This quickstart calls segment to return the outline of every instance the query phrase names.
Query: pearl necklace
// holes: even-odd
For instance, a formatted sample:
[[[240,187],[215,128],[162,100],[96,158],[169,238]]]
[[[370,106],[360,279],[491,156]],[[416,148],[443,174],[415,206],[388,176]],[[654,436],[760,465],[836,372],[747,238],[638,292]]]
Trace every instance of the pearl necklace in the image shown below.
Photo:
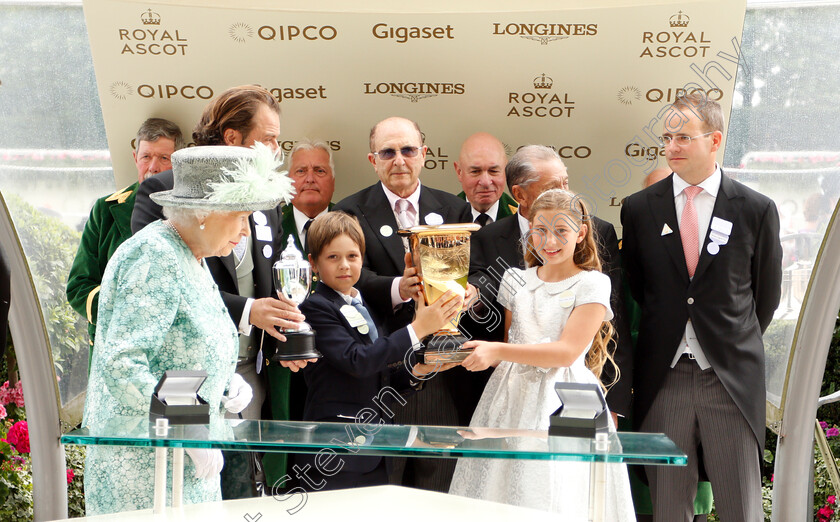
[[[185,245],[189,248],[189,246],[180,234],[176,227],[168,220],[163,223],[174,232]],[[196,256],[195,257],[200,265],[203,265],[203,258]]]
[[[163,222],[167,227],[171,229],[179,238],[182,242],[186,243],[183,239],[176,227],[169,221],[167,220]]]

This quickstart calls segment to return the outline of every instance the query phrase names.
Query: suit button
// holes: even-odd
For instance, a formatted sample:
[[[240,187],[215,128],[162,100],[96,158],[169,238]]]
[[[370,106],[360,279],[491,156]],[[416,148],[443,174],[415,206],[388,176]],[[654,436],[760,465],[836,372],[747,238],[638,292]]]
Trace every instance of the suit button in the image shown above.
[[[690,296],[687,300],[687,303],[690,305],[694,303],[694,299],[691,297]]]

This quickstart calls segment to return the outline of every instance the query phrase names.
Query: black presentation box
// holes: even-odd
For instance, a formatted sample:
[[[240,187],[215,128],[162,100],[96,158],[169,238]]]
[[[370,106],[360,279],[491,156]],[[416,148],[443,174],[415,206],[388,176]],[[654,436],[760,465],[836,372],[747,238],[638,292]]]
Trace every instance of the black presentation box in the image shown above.
[[[210,411],[209,404],[198,395],[198,391],[207,377],[206,371],[171,371],[166,371],[156,386],[151,399],[149,420],[154,421],[159,418],[167,418],[170,425],[197,424],[208,424],[210,420]]]
[[[599,433],[608,433],[608,411],[604,395],[600,385],[592,383],[576,383],[556,382],[555,391],[563,404],[550,416],[549,435],[556,436],[594,438]]]

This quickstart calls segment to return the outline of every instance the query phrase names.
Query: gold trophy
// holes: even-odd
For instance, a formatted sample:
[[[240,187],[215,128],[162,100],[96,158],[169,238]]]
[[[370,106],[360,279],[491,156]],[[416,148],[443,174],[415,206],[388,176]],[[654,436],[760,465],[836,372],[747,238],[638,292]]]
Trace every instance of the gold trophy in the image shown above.
[[[463,298],[466,291],[470,260],[470,233],[480,229],[480,225],[471,223],[417,226],[406,230],[399,230],[398,235],[408,238],[413,266],[417,269],[425,304],[431,304],[440,298],[449,289]],[[463,350],[462,346],[468,339],[459,332],[458,325],[461,309],[454,320],[437,332],[422,339],[424,347],[417,351],[418,360],[426,364],[432,364],[442,362],[462,362],[472,350]]]

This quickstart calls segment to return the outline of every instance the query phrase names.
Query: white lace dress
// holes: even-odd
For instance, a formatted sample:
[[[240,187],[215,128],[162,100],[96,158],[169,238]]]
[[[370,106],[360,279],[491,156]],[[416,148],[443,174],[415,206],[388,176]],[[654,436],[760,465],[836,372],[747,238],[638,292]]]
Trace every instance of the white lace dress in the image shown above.
[[[494,459],[459,459],[449,493],[464,496],[560,513],[560,520],[579,521],[587,520],[589,493],[589,463],[583,462]],[[585,271],[561,282],[544,282],[538,278],[536,268],[524,270],[512,268],[505,272],[499,291],[499,302],[513,312],[508,341],[512,343],[540,343],[558,340],[574,306],[590,303],[600,303],[607,307],[605,321],[612,318],[609,302],[611,288],[609,277],[599,272]],[[555,382],[574,382],[597,383],[597,378],[585,365],[586,350],[569,368],[543,368],[504,361],[496,368],[487,384],[470,424],[476,427],[547,430],[550,415],[561,405],[553,387]],[[608,465],[607,521],[635,521],[626,465]]]

